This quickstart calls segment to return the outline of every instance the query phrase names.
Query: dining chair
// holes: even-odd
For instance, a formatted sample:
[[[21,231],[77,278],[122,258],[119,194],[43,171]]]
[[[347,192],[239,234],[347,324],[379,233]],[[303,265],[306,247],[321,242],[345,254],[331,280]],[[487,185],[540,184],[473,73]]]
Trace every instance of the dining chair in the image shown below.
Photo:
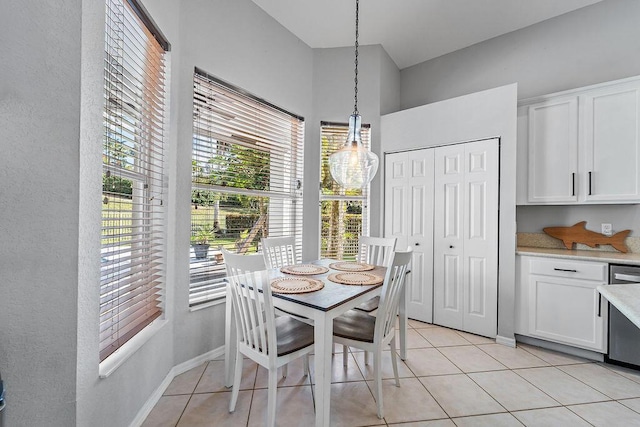
[[[397,363],[395,332],[395,323],[398,312],[400,298],[404,286],[406,273],[412,254],[412,247],[405,252],[396,251],[392,257],[391,265],[387,269],[380,297],[380,304],[376,317],[371,316],[363,311],[351,310],[333,320],[333,339],[336,343],[356,348],[373,353],[375,389],[375,396],[377,404],[378,418],[383,419],[382,374],[382,350],[390,343],[392,364],[397,388],[400,386]],[[343,352],[343,362],[346,367],[348,360],[348,352]]]
[[[287,237],[272,237],[262,238],[261,242],[264,259],[267,268],[278,268],[296,264],[295,249],[295,244],[294,237],[289,236]]]
[[[279,367],[285,368],[287,363],[301,357],[304,358],[304,375],[310,375],[308,357],[314,348],[314,327],[288,316],[276,317],[273,304],[271,288],[267,281],[268,276],[263,270],[236,275],[232,275],[228,279],[237,328],[237,342],[233,383],[229,411],[234,412],[237,403],[243,368],[244,355],[268,370],[267,420],[265,425],[274,427],[277,402],[277,371]],[[227,254],[226,262],[236,257],[245,257],[250,255]]]
[[[397,238],[387,238],[364,236],[360,236],[358,244],[358,261],[374,265],[378,265],[386,267],[390,265],[397,242]],[[370,313],[377,309],[379,304],[379,297],[375,297],[359,305],[356,309]]]

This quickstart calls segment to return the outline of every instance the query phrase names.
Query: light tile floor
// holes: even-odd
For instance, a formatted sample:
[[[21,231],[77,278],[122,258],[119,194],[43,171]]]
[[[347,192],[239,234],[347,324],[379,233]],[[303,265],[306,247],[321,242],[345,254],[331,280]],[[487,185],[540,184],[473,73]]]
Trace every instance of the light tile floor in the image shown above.
[[[375,401],[373,397],[373,368],[364,364],[363,352],[350,350],[348,368],[342,365],[342,346],[336,346],[333,367],[331,398],[331,426],[370,426],[381,425],[410,427],[513,426],[569,427],[579,426],[631,427],[640,425],[640,372],[591,361],[523,344],[515,349],[496,344],[487,338],[410,320],[408,347],[408,361],[399,364],[400,388],[395,387],[389,351],[385,352],[383,363],[383,389],[385,416],[383,420],[377,418]],[[144,427],[159,426],[263,426],[265,421],[267,394],[267,371],[245,358],[240,395],[235,413],[228,413],[230,391],[224,387],[224,360],[213,360],[176,377],[145,421]],[[277,422],[278,426],[310,426],[314,425],[313,388],[309,378],[303,375],[302,364],[299,360],[290,365],[287,378],[279,380]]]

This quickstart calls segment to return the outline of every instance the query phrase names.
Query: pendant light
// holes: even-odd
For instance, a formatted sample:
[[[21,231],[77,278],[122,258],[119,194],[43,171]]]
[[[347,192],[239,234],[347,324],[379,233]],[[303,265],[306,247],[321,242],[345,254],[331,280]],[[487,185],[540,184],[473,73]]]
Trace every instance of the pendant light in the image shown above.
[[[343,148],[335,152],[329,156],[329,162],[330,172],[334,180],[342,187],[346,189],[358,189],[366,187],[371,181],[377,172],[379,161],[378,156],[364,147],[361,138],[361,117],[358,111],[358,56],[359,0],[356,0],[355,41],[355,67],[354,110],[349,119],[349,129],[347,139]]]

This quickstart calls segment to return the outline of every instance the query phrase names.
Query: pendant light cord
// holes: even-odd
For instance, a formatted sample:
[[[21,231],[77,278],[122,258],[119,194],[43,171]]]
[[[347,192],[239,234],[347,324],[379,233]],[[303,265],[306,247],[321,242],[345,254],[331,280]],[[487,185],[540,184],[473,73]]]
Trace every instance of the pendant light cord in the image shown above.
[[[359,31],[359,0],[356,0],[356,8],[355,31],[355,76],[354,81],[355,85],[354,90],[354,110],[353,115],[359,115],[358,108],[358,49],[359,45],[358,41]]]

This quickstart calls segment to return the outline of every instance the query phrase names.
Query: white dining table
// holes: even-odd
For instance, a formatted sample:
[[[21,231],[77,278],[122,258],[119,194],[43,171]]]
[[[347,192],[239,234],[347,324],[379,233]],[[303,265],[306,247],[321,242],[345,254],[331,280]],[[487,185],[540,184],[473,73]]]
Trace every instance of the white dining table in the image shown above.
[[[300,294],[281,294],[273,293],[273,301],[274,307],[292,314],[305,317],[311,320],[314,326],[315,356],[314,360],[316,427],[330,426],[330,396],[332,372],[333,320],[347,311],[380,294],[383,284],[358,286],[338,284],[328,280],[328,275],[335,272],[330,269],[327,273],[309,276],[324,282],[324,288],[315,292]],[[225,324],[225,368],[226,376],[225,381],[228,388],[232,386],[233,357],[236,351],[237,340],[231,304],[227,304]],[[406,332],[407,328],[406,299],[403,294],[399,308],[400,328],[400,355],[402,360],[406,360]],[[276,278],[287,276],[278,269],[262,271],[263,285]],[[371,273],[384,277],[387,268],[377,266]],[[337,261],[324,259],[310,263],[325,266]],[[227,301],[231,300],[229,296],[230,289],[227,289]]]

